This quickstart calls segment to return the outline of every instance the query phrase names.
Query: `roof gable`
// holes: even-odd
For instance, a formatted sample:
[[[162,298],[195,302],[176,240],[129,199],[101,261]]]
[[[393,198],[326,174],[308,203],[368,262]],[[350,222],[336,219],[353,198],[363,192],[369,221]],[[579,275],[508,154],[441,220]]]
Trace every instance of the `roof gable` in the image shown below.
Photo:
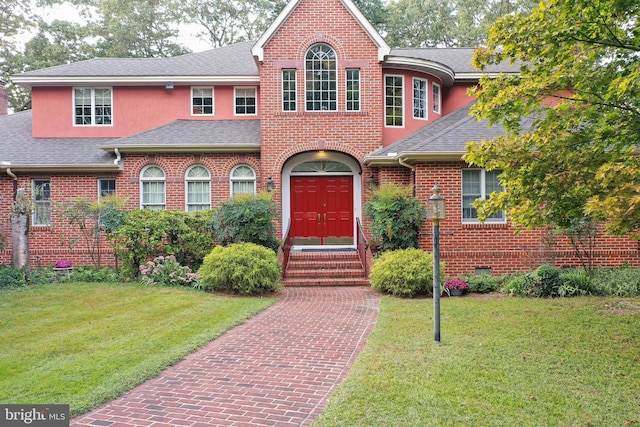
[[[352,0],[339,0],[343,5],[354,18],[378,48],[378,60],[382,62],[386,56],[390,53],[390,48],[382,37],[365,17]],[[295,10],[304,0],[291,0],[276,19],[255,44],[252,49],[253,54],[261,63],[264,59],[264,49],[274,35],[284,24]]]

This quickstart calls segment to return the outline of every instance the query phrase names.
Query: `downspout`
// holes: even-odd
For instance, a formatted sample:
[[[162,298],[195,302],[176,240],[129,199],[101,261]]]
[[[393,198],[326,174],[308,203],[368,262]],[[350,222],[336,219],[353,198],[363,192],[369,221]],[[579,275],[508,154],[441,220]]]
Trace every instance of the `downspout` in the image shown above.
[[[120,166],[121,160],[122,160],[121,155],[118,148],[117,147],[114,150],[115,155],[116,153],[116,159],[114,160],[114,164]]]
[[[413,195],[415,198],[416,194],[416,167],[407,163],[403,160],[401,156],[398,156],[398,161],[400,165],[409,168],[412,172],[412,181]]]
[[[9,176],[13,178],[13,200],[15,203],[17,196],[18,180],[17,176],[13,173],[9,167],[7,167],[6,171]]]

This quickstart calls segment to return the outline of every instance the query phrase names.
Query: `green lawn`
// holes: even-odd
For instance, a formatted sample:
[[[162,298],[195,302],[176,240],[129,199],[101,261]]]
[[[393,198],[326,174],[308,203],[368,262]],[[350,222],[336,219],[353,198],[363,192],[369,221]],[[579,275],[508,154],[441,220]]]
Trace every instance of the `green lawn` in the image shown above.
[[[443,298],[441,312],[442,344],[433,342],[432,299],[407,300],[384,297],[378,322],[365,350],[360,356],[346,380],[331,399],[328,406],[313,426],[537,426],[640,426],[640,298],[621,299],[588,297],[567,299],[475,298]]]
[[[272,298],[228,298],[182,288],[145,287],[137,284],[97,284],[75,283],[45,285],[0,292],[0,403],[69,403],[72,415],[77,415],[118,396],[149,378],[157,376],[162,370],[273,303]]]

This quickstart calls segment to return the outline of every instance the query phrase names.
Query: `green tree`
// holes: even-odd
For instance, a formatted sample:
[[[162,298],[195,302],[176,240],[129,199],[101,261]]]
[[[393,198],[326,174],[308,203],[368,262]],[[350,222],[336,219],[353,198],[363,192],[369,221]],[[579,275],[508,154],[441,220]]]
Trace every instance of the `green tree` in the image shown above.
[[[476,51],[474,64],[482,69],[503,61],[510,61],[520,74],[502,74],[496,78],[484,77],[473,93],[479,97],[472,113],[481,119],[489,119],[492,124],[502,123],[507,134],[489,141],[468,144],[465,160],[481,167],[504,170],[500,177],[506,191],[493,194],[488,201],[478,202],[480,216],[506,208],[511,220],[519,226],[534,228],[550,225],[569,230],[578,221],[608,220],[608,231],[619,234],[630,233],[639,239],[638,225],[640,218],[640,159],[637,155],[638,137],[640,130],[640,3],[633,0],[543,0],[532,13],[505,16],[491,29],[487,47]]]
[[[0,83],[4,83],[9,93],[9,105],[19,111],[28,99],[28,92],[16,86],[11,83],[10,76],[14,74],[22,71],[20,59],[21,55],[20,48],[17,37],[34,26],[34,21],[30,0],[4,0],[0,4]]]

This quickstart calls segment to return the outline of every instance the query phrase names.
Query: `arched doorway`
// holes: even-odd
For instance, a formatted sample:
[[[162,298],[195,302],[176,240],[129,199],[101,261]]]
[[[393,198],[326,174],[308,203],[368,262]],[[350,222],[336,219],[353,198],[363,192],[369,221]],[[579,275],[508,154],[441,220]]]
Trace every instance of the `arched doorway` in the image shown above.
[[[300,154],[289,159],[284,165],[282,178],[283,192],[283,233],[290,223],[289,232],[294,246],[298,246],[310,248],[331,246],[338,247],[355,247],[356,219],[361,217],[361,188],[362,184],[360,164],[353,158],[342,153],[327,151],[314,151]]]

